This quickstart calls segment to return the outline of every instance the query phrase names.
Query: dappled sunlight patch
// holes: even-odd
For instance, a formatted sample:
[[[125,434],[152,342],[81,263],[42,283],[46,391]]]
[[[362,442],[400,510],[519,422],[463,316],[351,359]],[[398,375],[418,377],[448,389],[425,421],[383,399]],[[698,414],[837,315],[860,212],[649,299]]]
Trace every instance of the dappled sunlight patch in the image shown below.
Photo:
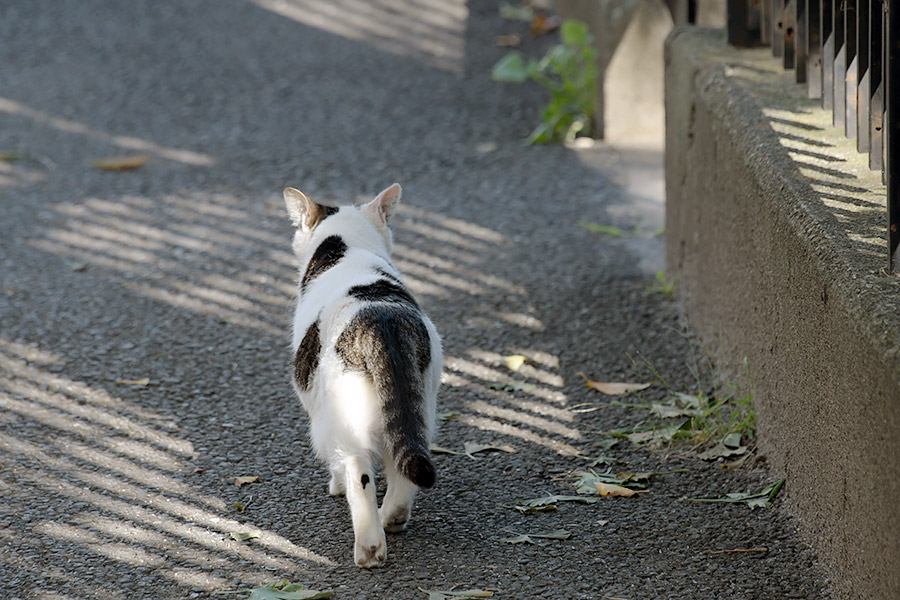
[[[128,195],[114,201],[94,198],[57,205],[56,210],[66,216],[64,225],[47,230],[44,237],[31,242],[38,248],[83,264],[111,270],[121,275],[125,287],[137,294],[192,312],[216,317],[223,322],[259,330],[272,335],[284,335],[288,313],[294,293],[294,260],[291,253],[273,246],[271,232],[247,224],[258,223],[259,218],[243,201],[230,194],[192,192],[181,195],[173,194],[157,199]],[[240,263],[240,269],[236,269],[235,256],[257,256]],[[289,238],[283,245],[289,249]]]
[[[455,72],[462,71],[465,25],[468,13],[464,2],[441,0],[374,0],[252,0],[259,6],[305,25],[348,39],[365,43],[377,50],[420,60],[431,66]]]
[[[262,573],[297,570],[298,561],[332,566],[334,562],[273,532],[233,518],[230,504],[216,496],[203,493],[184,478],[194,473],[189,461],[195,452],[191,443],[181,437],[169,418],[41,368],[59,361],[59,357],[35,347],[0,339],[0,406],[13,420],[0,429],[0,465],[4,474],[0,489],[9,492],[12,485],[29,488],[62,504],[79,508],[60,518],[23,522],[22,529],[4,534],[34,537],[37,544],[56,544],[75,549],[85,557],[97,556],[107,563],[146,568],[184,584],[205,589],[220,589],[228,582],[218,574],[255,566]],[[228,532],[245,529],[259,530],[259,537],[249,544],[232,541]],[[69,583],[53,576],[52,571],[45,571],[42,576],[56,588]],[[26,564],[28,560],[13,553],[3,559],[9,564]],[[26,435],[41,428],[42,436]],[[29,507],[12,508],[21,512]]]
[[[527,429],[513,425],[504,421],[466,413],[460,413],[455,420],[483,431],[499,433],[514,438],[554,451],[561,455],[570,456],[580,456],[581,452],[576,447],[548,436],[539,434]]]
[[[150,153],[165,159],[196,166],[212,166],[216,164],[215,158],[205,154],[187,150],[163,146],[140,138],[129,136],[114,135],[94,129],[85,124],[55,116],[50,114],[27,106],[11,99],[0,97],[0,113],[23,117],[53,128],[66,132],[95,138],[124,149]]]

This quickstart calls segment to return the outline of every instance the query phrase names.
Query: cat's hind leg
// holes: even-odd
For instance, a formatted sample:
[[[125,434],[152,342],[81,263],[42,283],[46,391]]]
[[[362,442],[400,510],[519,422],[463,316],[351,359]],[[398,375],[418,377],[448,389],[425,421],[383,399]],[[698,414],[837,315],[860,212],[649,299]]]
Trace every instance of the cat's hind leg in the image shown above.
[[[418,486],[401,474],[391,460],[386,460],[384,469],[387,482],[387,490],[383,499],[379,514],[384,530],[391,533],[401,532],[405,530],[410,516],[413,502]]]
[[[350,507],[355,537],[354,552],[355,563],[360,567],[369,568],[380,566],[386,560],[386,541],[377,510],[377,504],[374,473],[368,460],[360,457],[348,457],[345,466],[345,487],[347,500]]]
[[[345,494],[345,475],[343,465],[339,464],[335,464],[330,467],[331,475],[328,490],[330,496],[340,496]]]

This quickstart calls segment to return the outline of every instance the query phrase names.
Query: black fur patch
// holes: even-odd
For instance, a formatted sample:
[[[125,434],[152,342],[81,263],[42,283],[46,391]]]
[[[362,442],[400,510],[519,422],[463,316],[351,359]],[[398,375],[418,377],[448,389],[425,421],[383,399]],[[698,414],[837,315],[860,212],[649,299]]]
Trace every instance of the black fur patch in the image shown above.
[[[403,282],[396,276],[392,274],[386,270],[381,268],[375,268],[376,272],[385,278],[397,284],[402,286]]]
[[[339,209],[339,207],[332,206],[318,205],[319,207],[320,215],[319,222],[337,213]]]
[[[418,304],[408,290],[398,283],[384,279],[380,279],[371,284],[354,286],[348,291],[349,295],[359,300],[373,302],[387,302],[399,304],[406,304],[418,310]]]
[[[307,330],[298,348],[294,357],[294,377],[299,389],[305,391],[309,390],[312,377],[318,366],[321,350],[321,345],[318,319]]]
[[[364,490],[370,481],[369,475],[364,473],[361,477],[361,484],[363,488]]]
[[[365,306],[361,309],[337,339],[335,349],[347,368],[365,373],[372,380],[382,405],[387,445],[400,472],[422,488],[434,485],[435,473],[428,449],[423,412],[425,397],[424,373],[431,361],[431,343],[428,331],[418,310],[404,301]],[[395,288],[399,287],[384,281]]]
[[[338,263],[343,257],[347,250],[347,245],[338,234],[326,237],[316,249],[311,258],[301,281],[301,290],[304,291],[311,281]]]

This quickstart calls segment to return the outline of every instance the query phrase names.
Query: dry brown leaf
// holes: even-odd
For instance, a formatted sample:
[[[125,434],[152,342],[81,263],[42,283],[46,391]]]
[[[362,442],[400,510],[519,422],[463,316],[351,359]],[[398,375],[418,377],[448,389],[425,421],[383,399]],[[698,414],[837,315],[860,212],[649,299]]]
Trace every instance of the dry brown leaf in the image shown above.
[[[125,156],[103,158],[96,160],[91,163],[92,167],[100,170],[109,171],[120,171],[133,170],[139,168],[148,162],[151,157],[151,154],[137,154]]]
[[[601,496],[618,497],[630,497],[640,493],[646,492],[649,490],[634,490],[622,486],[595,481],[594,485],[597,491]]]
[[[554,31],[560,27],[561,21],[558,16],[552,15],[537,14],[532,20],[530,24],[530,31],[532,36],[536,37],[547,34]]]
[[[495,46],[500,47],[508,47],[513,48],[517,47],[521,45],[522,37],[518,34],[510,34],[508,35],[500,35],[495,37]]]
[[[591,380],[582,372],[575,373],[581,377],[586,381],[587,386],[600,392],[607,395],[620,395],[643,390],[651,386],[651,383],[608,382],[603,382]]]
[[[116,383],[122,385],[126,385],[145,386],[149,385],[150,379],[145,377],[145,378],[131,380],[127,379],[122,379],[116,380]]]
[[[242,487],[244,485],[256,482],[260,478],[257,476],[243,476],[237,477],[235,479],[234,485],[238,487]]]

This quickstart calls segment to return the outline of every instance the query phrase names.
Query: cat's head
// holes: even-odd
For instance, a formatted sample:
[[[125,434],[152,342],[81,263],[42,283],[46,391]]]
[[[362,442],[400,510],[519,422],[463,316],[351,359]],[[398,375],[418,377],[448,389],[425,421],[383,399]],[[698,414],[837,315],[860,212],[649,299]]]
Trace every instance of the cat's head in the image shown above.
[[[293,247],[296,254],[300,257],[313,240],[318,240],[333,234],[339,234],[350,245],[373,246],[383,243],[383,249],[390,253],[392,245],[392,235],[388,224],[391,216],[399,203],[401,195],[401,186],[395,183],[376,195],[375,200],[359,205],[328,205],[316,203],[300,191],[291,187],[285,188],[284,197],[289,217],[297,229],[294,238]],[[372,246],[373,250],[382,250]]]

